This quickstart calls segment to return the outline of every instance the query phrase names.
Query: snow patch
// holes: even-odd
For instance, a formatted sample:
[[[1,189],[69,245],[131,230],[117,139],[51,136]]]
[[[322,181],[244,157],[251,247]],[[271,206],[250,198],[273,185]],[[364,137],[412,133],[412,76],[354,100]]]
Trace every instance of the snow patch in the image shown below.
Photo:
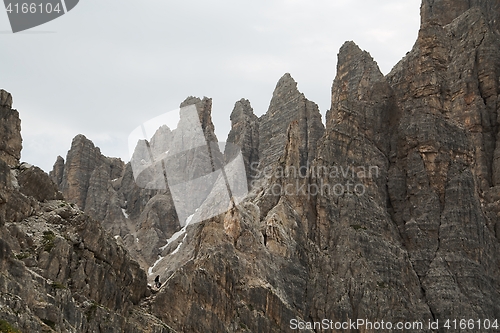
[[[124,216],[124,217],[128,219],[129,217],[130,216],[126,213],[126,209],[123,208],[121,209]]]
[[[192,215],[188,216],[188,218],[186,219],[185,228],[190,223],[194,215],[193,213]]]
[[[178,245],[174,251],[169,254],[170,255],[177,253],[182,245],[187,235],[185,234],[183,239]]]
[[[153,273],[153,271],[154,267],[165,257],[159,256],[157,261],[152,265],[154,266],[149,267],[148,270],[148,275],[152,275]]]
[[[176,240],[187,231],[185,230],[191,221],[194,215],[195,214],[191,215],[186,219],[186,223],[184,227],[182,227],[182,229],[173,234],[167,241],[167,242],[164,246],[160,247],[160,250],[163,251],[168,245]]]

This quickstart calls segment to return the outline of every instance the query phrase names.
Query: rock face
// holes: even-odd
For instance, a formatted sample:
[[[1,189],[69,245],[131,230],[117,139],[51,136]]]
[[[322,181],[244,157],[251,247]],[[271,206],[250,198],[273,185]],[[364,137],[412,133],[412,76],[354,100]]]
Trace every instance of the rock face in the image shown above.
[[[19,113],[12,109],[12,95],[4,90],[0,90],[0,227],[4,225],[6,221],[20,221],[31,213],[32,210],[30,200],[18,191],[12,191],[12,189],[20,187],[15,176],[19,166],[19,162],[22,143]]]
[[[187,229],[183,242],[172,244],[178,251],[169,255],[165,266],[157,272],[167,283],[151,301],[156,314],[180,330],[198,332],[213,329],[223,332],[291,332],[290,319],[320,321],[324,318],[340,321],[363,318],[395,322],[441,320],[458,317],[496,318],[500,315],[499,296],[499,247],[497,154],[499,89],[498,84],[499,40],[496,2],[435,2],[425,1],[422,7],[423,22],[415,48],[385,78],[369,54],[348,41],[340,50],[337,74],[332,87],[332,106],[327,115],[325,130],[306,131],[314,122],[305,108],[297,107],[296,100],[302,100],[291,77],[285,75],[278,84],[268,113],[259,120],[259,168],[269,167],[274,171],[259,186],[255,187],[245,203],[223,215]],[[242,137],[236,120],[230,138],[251,148],[250,139],[233,139]],[[308,164],[305,174],[286,172]],[[309,132],[313,140],[305,147]],[[425,326],[417,331],[430,331]]]
[[[316,150],[316,146],[318,139],[322,136],[324,127],[321,121],[321,116],[317,105],[306,99],[304,95],[298,91],[297,84],[287,72],[279,81],[276,87],[267,113],[259,119],[259,150],[260,168],[263,169],[277,160],[282,154],[287,142],[287,131],[289,126],[293,121],[297,121],[300,131],[300,153],[301,165],[306,165],[314,159]]]
[[[252,180],[257,176],[257,168],[259,160],[259,119],[254,113],[249,101],[244,99],[236,102],[230,117],[231,121],[231,130],[228,135],[227,142],[230,145],[227,145],[224,153],[226,162],[228,162],[235,158],[239,153],[241,151],[245,165],[248,182],[250,186]]]
[[[500,311],[494,302],[498,295],[498,281],[494,282],[489,277],[498,276],[499,244],[494,232],[498,221],[495,210],[497,189],[495,183],[498,122],[499,69],[498,64],[499,36],[490,14],[500,15],[498,11],[485,13],[486,8],[499,2],[479,2],[466,12],[453,14],[456,18],[445,26],[432,21],[423,24],[415,48],[387,77],[393,87],[402,115],[393,143],[388,186],[393,218],[407,244],[410,259],[424,291],[431,311],[436,318],[471,314],[475,317],[496,316]],[[478,256],[477,251],[488,254]],[[478,282],[472,284],[470,278]]]
[[[140,303],[150,295],[146,275],[137,262],[132,260],[123,245],[117,243],[103,228],[100,223],[85,214],[74,205],[65,201],[50,177],[40,169],[25,163],[20,164],[16,157],[9,154],[10,166],[4,159],[0,159],[0,268],[2,272],[0,279],[0,315],[3,331],[42,332],[174,332],[167,325],[150,314]],[[11,115],[0,119],[0,126],[12,137],[20,137],[18,113],[11,111]],[[16,151],[9,144],[16,145],[19,140],[5,142],[7,151]],[[0,96],[4,105],[4,91]]]
[[[140,263],[144,270],[153,265],[161,251],[158,249],[167,243],[167,239],[182,227],[177,215],[182,204],[177,203],[177,211],[169,188],[165,189],[145,189],[137,186],[130,162],[126,166],[121,160],[103,156],[100,151],[92,142],[82,135],[78,135],[74,139],[65,161],[59,156],[50,174],[54,182],[56,182],[67,200],[76,204],[94,219],[101,221],[107,231],[121,238],[133,257]],[[178,154],[176,159],[165,166],[172,170],[182,170],[180,174],[170,174],[169,182],[174,185],[176,176],[185,177],[184,170],[189,170],[188,166],[194,163],[207,164],[208,170],[199,170],[186,176],[192,179],[202,176],[208,171],[213,171],[223,164],[223,156],[218,147],[211,116],[212,101],[208,98],[201,99],[194,97],[189,97],[181,103],[181,107],[193,105],[196,109],[204,137],[203,146],[195,152],[189,149],[185,155]],[[181,114],[179,128],[173,132],[166,126],[160,127],[147,144],[155,156],[174,148],[180,151],[197,137],[189,137],[192,125],[190,120]],[[144,156],[142,151],[136,149],[133,159],[141,160]],[[186,189],[187,193],[203,194],[202,188]],[[164,181],[164,171],[160,170],[158,182]],[[211,150],[202,149],[210,143]],[[191,202],[196,201],[191,197]]]
[[[473,8],[481,11],[483,18],[487,20],[493,28],[498,29],[500,26],[500,22],[498,22],[498,14],[500,10],[500,1],[496,0],[423,0],[421,8],[421,20],[423,24],[425,24],[432,21],[437,23],[442,26],[449,24],[455,19],[464,13],[468,10]]]
[[[21,148],[22,150],[22,139],[20,133],[20,129],[21,123],[19,118],[19,114],[16,110],[12,109],[12,95],[4,90],[0,90],[0,122],[2,126],[0,129],[0,159],[9,165],[15,165],[19,163]]]
[[[94,172],[96,168],[103,164],[105,157],[101,154],[100,149],[95,147],[94,144],[83,135],[78,135],[73,139],[70,150],[67,157],[67,167],[65,167],[61,181],[58,185],[66,198],[78,205],[81,209],[85,209],[87,195],[89,190],[89,184]],[[59,170],[55,169],[53,173],[53,180],[56,181],[60,178],[60,158],[56,163]]]
[[[232,127],[227,142],[240,146],[251,191],[242,203],[230,205],[226,212],[193,225],[179,219],[179,207],[170,188],[149,190],[137,187],[130,164],[125,165],[102,156],[98,150],[80,137],[75,139],[65,164],[59,157],[51,175],[64,193],[110,229],[147,271],[150,283],[157,274],[163,284],[157,292],[145,299],[145,288],[132,289],[132,282],[146,279],[111,240],[105,240],[101,230],[70,206],[56,207],[60,200],[39,204],[40,199],[56,199],[54,191],[40,193],[28,184],[37,172],[36,168],[24,175],[22,165],[12,173],[7,163],[0,160],[0,190],[10,197],[0,203],[0,213],[9,233],[0,242],[0,259],[30,243],[26,236],[28,227],[35,243],[50,221],[64,219],[62,228],[46,227],[61,238],[51,251],[65,253],[59,264],[49,265],[50,254],[39,255],[34,262],[45,271],[41,276],[59,281],[59,274],[83,291],[82,297],[103,302],[120,319],[120,306],[136,309],[136,318],[149,318],[148,329],[161,322],[180,332],[293,332],[293,320],[319,322],[326,318],[335,322],[364,319],[376,322],[420,322],[419,332],[436,332],[428,327],[428,321],[462,318],[493,321],[500,319],[500,139],[499,131],[500,85],[500,10],[499,1],[467,1],[423,0],[422,25],[414,49],[384,77],[373,58],[352,42],[345,43],[339,51],[337,73],[332,85],[331,104],[324,127],[317,106],[298,91],[296,82],[286,73],[279,81],[266,114],[257,119],[247,99],[237,102],[231,116]],[[113,286],[108,292],[96,291],[59,265],[74,267],[84,257],[96,271],[100,264],[114,272],[127,271],[125,283],[103,274]],[[160,128],[147,144],[155,154],[165,154],[195,140],[186,115],[180,115],[181,129]],[[198,148],[180,156],[175,169],[197,178],[208,171],[195,168],[198,155],[201,162],[211,161],[211,172],[239,152],[228,144],[223,156],[218,148],[201,154]],[[211,100],[189,97],[182,105],[196,105],[197,117],[203,129],[203,144],[217,142],[211,117]],[[78,225],[90,223],[99,241],[92,240]],[[348,328],[348,332],[372,332],[368,327]],[[0,265],[16,272],[3,258]],[[305,332],[321,331],[315,327],[305,328]],[[116,264],[103,254],[116,256]],[[463,332],[482,331],[476,326]],[[33,216],[42,206],[45,213]],[[79,234],[76,241],[67,232]],[[74,249],[65,252],[71,241]],[[142,308],[134,305],[142,298]],[[86,249],[94,254],[83,256]],[[186,208],[191,198],[184,198]]]

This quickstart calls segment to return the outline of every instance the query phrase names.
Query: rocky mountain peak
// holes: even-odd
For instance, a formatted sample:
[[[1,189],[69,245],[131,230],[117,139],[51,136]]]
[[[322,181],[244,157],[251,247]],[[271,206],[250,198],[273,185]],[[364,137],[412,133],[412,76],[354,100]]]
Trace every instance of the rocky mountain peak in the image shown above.
[[[230,117],[231,123],[231,130],[228,136],[224,154],[226,162],[232,160],[241,151],[245,165],[247,178],[249,184],[255,175],[255,168],[252,168],[252,164],[258,164],[259,158],[259,119],[254,113],[249,101],[245,99],[236,102]]]
[[[52,177],[53,182],[59,186],[62,182],[65,162],[63,157],[59,156],[58,156],[53,166],[53,170],[50,173],[51,179]]]
[[[317,142],[324,132],[324,128],[318,106],[313,102],[309,101],[297,88],[297,83],[288,72],[280,78],[277,84],[272,97],[268,111],[259,120],[259,149],[260,169],[270,165],[282,156],[288,140],[287,131],[291,123],[296,120],[301,133],[300,137],[302,141],[301,146],[301,155],[302,163],[312,160],[315,152]]]
[[[183,101],[180,105],[181,108],[191,105],[196,105],[202,128],[205,134],[206,140],[209,142],[218,142],[215,133],[215,127],[212,121],[212,99],[207,97],[201,99],[197,97],[190,96]],[[182,112],[181,115],[182,118]]]
[[[279,80],[276,86],[274,93],[279,93],[281,90],[292,89],[298,92],[297,85],[297,83],[293,78],[290,73],[285,73]]]
[[[82,134],[78,134],[73,138],[72,143],[71,149],[78,148],[76,147],[83,146],[88,146],[89,148],[99,150],[100,153],[100,149],[94,145],[94,143],[84,135]]]
[[[0,107],[7,107],[11,108],[12,106],[12,98],[11,94],[6,91],[2,89],[0,89]]]
[[[354,75],[349,72],[353,70],[359,73],[361,72],[368,73],[372,79],[379,79],[383,77],[383,75],[380,70],[377,63],[370,54],[369,52],[362,50],[354,41],[346,41],[339,51],[337,69],[337,77],[341,77],[348,74]]]
[[[360,135],[375,143],[380,150],[387,154],[389,147],[387,131],[387,123],[390,118],[394,124],[397,118],[394,102],[391,98],[392,90],[384,77],[375,61],[368,52],[361,50],[354,42],[349,41],[342,46],[338,55],[337,74],[332,87],[331,109],[326,114],[326,125],[327,131],[336,131],[348,137],[354,137]]]
[[[281,105],[284,100],[291,102],[304,95],[298,90],[297,83],[289,73],[285,73],[279,80],[276,85],[270,105],[268,110],[266,114],[273,114],[282,110],[283,106]]]
[[[95,147],[92,141],[88,139],[83,135],[79,133],[72,141],[71,147],[67,154],[65,167],[60,185],[60,189],[66,199],[77,204],[83,211],[85,208],[85,203],[90,179],[94,170],[103,162],[104,157],[101,153],[99,148]],[[60,177],[60,170],[54,170],[51,174],[54,180],[57,173]]]
[[[253,121],[257,120],[258,118],[254,113],[249,100],[245,99],[242,99],[236,102],[233,110],[230,116],[230,118],[232,125],[236,124],[242,121],[248,120]]]
[[[12,95],[4,90],[0,90],[0,159],[11,166],[18,165],[21,154],[22,145],[21,130],[21,123],[18,112],[12,108]]]

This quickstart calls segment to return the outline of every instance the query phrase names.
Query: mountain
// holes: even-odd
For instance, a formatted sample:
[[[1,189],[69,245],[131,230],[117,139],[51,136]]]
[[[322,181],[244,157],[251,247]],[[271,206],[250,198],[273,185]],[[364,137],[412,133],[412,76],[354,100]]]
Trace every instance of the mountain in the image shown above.
[[[65,160],[59,156],[49,177],[35,167],[19,163],[20,142],[18,112],[11,110],[12,98],[5,92],[0,93],[4,146],[0,146],[1,173],[0,202],[2,258],[8,283],[30,282],[36,296],[4,287],[0,304],[29,304],[12,312],[0,306],[0,317],[25,331],[37,322],[60,331],[72,326],[77,332],[103,331],[110,320],[117,329],[128,323],[130,331],[225,332],[292,332],[299,321],[308,333],[322,330],[305,325],[327,319],[337,323],[361,320],[390,323],[423,323],[418,332],[446,331],[443,325],[447,320],[474,319],[474,326],[460,330],[466,332],[484,331],[476,325],[480,319],[497,325],[500,317],[500,149],[499,122],[500,96],[500,1],[422,0],[420,33],[414,47],[385,77],[370,54],[348,41],[339,50],[337,72],[331,91],[331,106],[323,123],[317,106],[303,95],[289,73],[278,81],[267,113],[257,118],[248,100],[237,101],[231,116],[232,126],[225,149],[219,149],[213,125],[211,99],[188,97],[180,107],[195,106],[195,120],[181,112],[178,129],[159,125],[152,137],[139,141],[130,164],[105,156],[83,135],[76,136]],[[173,188],[184,181],[205,176],[240,157],[244,164],[249,194],[240,202],[231,201],[225,212],[196,223],[188,223],[197,213],[181,219],[198,204],[210,205],[220,189],[218,180],[210,178],[208,189],[185,185],[194,196],[179,201]],[[66,318],[67,310],[52,317],[37,308],[37,296],[61,310],[75,303],[75,308],[106,310],[107,315],[87,316],[87,321]],[[204,145],[192,146],[198,136],[189,126],[200,123]],[[147,152],[163,156],[176,151],[175,159],[148,160]],[[173,179],[163,173],[166,164],[179,171]],[[160,290],[146,287],[157,275],[162,283]],[[349,327],[348,332],[371,332],[370,327]],[[89,261],[90,269],[78,268],[83,259]],[[439,330],[427,326],[439,319]],[[232,169],[223,176],[227,186]],[[500,332],[498,325],[488,331]]]
[[[131,259],[126,249],[105,231],[99,222],[86,215],[74,204],[64,200],[56,185],[47,174],[37,167],[19,161],[21,142],[19,113],[12,108],[12,96],[4,90],[0,90],[0,124],[3,144],[0,148],[0,265],[2,273],[0,277],[0,328],[4,332],[47,332],[174,332],[167,325],[156,318],[141,303],[152,293],[147,285],[147,277],[137,262]]]

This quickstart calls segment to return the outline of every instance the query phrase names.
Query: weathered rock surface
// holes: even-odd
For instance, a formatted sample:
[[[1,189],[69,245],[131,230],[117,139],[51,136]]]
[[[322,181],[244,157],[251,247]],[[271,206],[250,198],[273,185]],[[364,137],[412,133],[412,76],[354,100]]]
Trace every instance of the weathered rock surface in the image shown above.
[[[290,332],[289,320],[293,318],[315,321],[327,318],[337,321],[361,318],[390,321],[423,321],[454,318],[499,318],[500,306],[494,301],[500,296],[498,222],[497,157],[499,36],[492,15],[499,15],[498,11],[485,12],[487,2],[469,3],[463,8],[448,8],[436,1],[432,20],[426,17],[427,3],[423,4],[423,24],[415,48],[385,78],[371,57],[349,41],[340,50],[337,76],[332,87],[332,108],[327,114],[325,135],[314,140],[314,158],[304,159],[304,138],[301,123],[287,107],[295,101],[294,84],[286,75],[279,83],[269,111],[259,122],[259,153],[261,167],[270,166],[273,172],[248,198],[247,202],[222,216],[188,228],[182,242],[172,243],[165,265],[156,270],[167,283],[150,302],[159,316],[180,330],[200,332],[209,329],[225,332]],[[304,165],[305,159],[311,163],[305,175],[285,172]],[[272,127],[279,127],[280,132],[272,132]],[[161,313],[165,307],[174,310]]]
[[[89,182],[95,169],[99,166],[104,163],[105,157],[101,154],[100,149],[95,147],[94,144],[83,135],[77,135],[73,140],[70,149],[66,158],[66,162],[61,182],[58,184],[64,196],[68,200],[77,204],[80,208],[84,210],[88,191],[89,191]],[[54,180],[57,180],[59,169],[52,173]],[[55,165],[60,164],[59,158]]]
[[[62,200],[63,198],[62,193],[60,193],[56,184],[47,175],[44,171],[37,167],[24,163],[20,165],[17,178],[19,186],[19,191],[23,194],[29,197],[32,197],[38,201],[43,202],[47,200]]]
[[[251,181],[257,176],[257,168],[259,160],[259,119],[254,113],[249,101],[242,98],[240,101],[236,102],[230,117],[231,123],[231,130],[228,135],[227,141],[228,145],[226,147],[224,152],[226,163],[237,157],[240,151],[244,161],[248,183],[251,185]]]
[[[494,304],[499,295],[498,283],[493,276],[498,276],[499,244],[494,232],[499,217],[489,213],[485,207],[489,204],[484,193],[495,193],[495,156],[498,128],[498,66],[499,34],[490,15],[499,15],[499,11],[485,12],[487,2],[477,2],[470,10],[458,12],[443,9],[447,14],[439,14],[438,19],[426,22],[424,5],[424,22],[413,50],[387,77],[394,90],[402,115],[393,143],[388,186],[393,217],[401,233],[430,308],[435,318],[468,315],[474,317],[498,316],[500,309]]]
[[[10,166],[0,158],[0,270],[0,316],[3,331],[7,325],[25,332],[175,332],[138,304],[150,295],[145,272],[131,259],[126,249],[105,232],[100,223],[85,214],[74,205],[62,200],[62,196],[50,177],[39,168],[23,163],[19,165],[18,160]],[[12,133],[19,131],[19,121],[12,121],[8,118],[1,118],[0,126],[7,129]]]
[[[321,115],[316,104],[306,99],[305,95],[298,91],[297,84],[287,72],[279,81],[276,87],[267,113],[259,119],[259,151],[260,169],[263,169],[279,159],[282,154],[287,142],[287,130],[290,124],[294,121],[298,121],[298,125],[300,129],[300,145],[299,149],[300,159],[300,164],[305,166],[315,158],[316,146],[319,138],[323,135],[324,127],[321,121]]]
[[[61,190],[67,200],[76,204],[94,219],[101,221],[105,229],[113,235],[120,237],[133,257],[138,261],[145,270],[152,266],[161,252],[159,248],[167,243],[167,239],[182,227],[178,218],[179,209],[183,209],[183,203],[177,203],[177,211],[169,188],[145,189],[137,186],[130,163],[125,165],[121,160],[103,156],[93,143],[82,135],[78,135],[73,141],[65,162],[62,158],[58,157],[50,174]],[[165,179],[162,162],[170,171],[169,178],[170,187],[176,184],[176,177],[194,179],[220,168],[224,158],[220,151],[211,118],[212,101],[208,98],[189,97],[180,104],[182,108],[193,104],[198,115],[196,119],[202,130],[202,142],[198,143],[198,135],[192,131],[192,120],[186,115],[180,115],[179,127],[173,132],[166,126],[160,126],[149,142],[143,142],[144,149],[140,150],[141,142],[134,154],[132,163],[139,163],[144,158],[149,159],[149,155],[160,156],[170,150],[175,155],[175,159],[158,161],[158,176],[146,172],[138,177],[151,177],[153,183],[164,183]],[[191,200],[185,204],[189,210],[189,204],[195,204],[206,197],[208,191],[198,187],[182,189],[187,193],[191,193]],[[200,167],[189,173],[189,166],[195,163]],[[205,182],[209,191],[212,184]],[[194,200],[196,195],[202,196],[199,200]],[[184,214],[183,221],[191,214]]]
[[[21,122],[19,118],[19,114],[16,110],[12,109],[12,95],[4,90],[0,90],[0,125],[1,123],[0,132],[0,159],[9,165],[13,166],[19,164],[20,155],[22,147],[22,139],[20,134],[21,126]]]

